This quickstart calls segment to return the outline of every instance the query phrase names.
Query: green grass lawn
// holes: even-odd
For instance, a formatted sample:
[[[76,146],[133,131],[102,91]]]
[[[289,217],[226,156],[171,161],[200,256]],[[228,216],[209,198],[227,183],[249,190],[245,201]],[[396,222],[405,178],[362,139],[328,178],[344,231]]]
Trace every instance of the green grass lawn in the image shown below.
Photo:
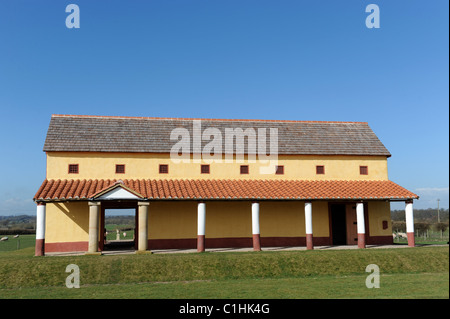
[[[441,232],[433,230],[429,230],[428,232],[419,234],[416,234],[415,239],[415,243],[419,245],[423,244],[427,245],[428,244],[447,244],[449,241],[449,230],[447,229],[446,231],[441,233]],[[405,246],[408,242],[406,238],[395,238],[394,241],[395,244],[405,244]]]
[[[189,298],[240,298],[263,299],[355,298],[359,299],[376,298],[449,298],[449,250],[447,246],[386,249],[294,251],[274,252],[246,252],[134,255],[94,256],[33,257],[34,247],[11,251],[0,252],[0,298],[154,298],[158,299]],[[380,269],[380,288],[368,289],[365,284],[366,276],[365,267],[370,264],[377,264]],[[64,283],[68,274],[65,270],[68,264],[77,264],[80,269],[80,288],[67,288]]]
[[[9,240],[5,241],[0,241],[0,259],[2,255],[2,252],[18,250],[35,246],[35,237],[37,237],[33,234],[34,235],[21,235],[17,238],[14,238],[14,235],[4,235],[0,236],[0,237],[7,236]]]
[[[106,239],[109,240],[116,240],[116,236],[117,234],[116,229],[119,229],[120,240],[133,240],[134,238],[134,229],[126,230],[120,230],[121,229],[125,227],[126,225],[109,224],[105,226],[107,233]],[[126,234],[126,236],[123,235]]]
[[[368,289],[365,285],[366,275],[340,276],[325,276],[294,278],[280,278],[221,280],[130,283],[119,284],[83,285],[78,289],[69,289],[62,285],[58,286],[46,286],[38,288],[39,296],[35,288],[0,289],[1,298],[67,298],[87,299],[106,298],[161,299],[207,299],[211,298],[226,299],[338,299],[346,298],[359,299],[420,299],[449,298],[449,273],[423,273],[421,274],[407,274],[381,275],[379,288]]]

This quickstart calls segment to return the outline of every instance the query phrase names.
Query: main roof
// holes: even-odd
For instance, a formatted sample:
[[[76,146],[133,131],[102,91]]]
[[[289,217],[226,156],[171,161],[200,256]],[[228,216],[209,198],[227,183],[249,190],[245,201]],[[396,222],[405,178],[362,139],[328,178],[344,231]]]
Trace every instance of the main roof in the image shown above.
[[[418,196],[395,183],[387,180],[381,181],[351,181],[329,180],[325,181],[289,180],[156,180],[152,179],[130,180],[122,180],[100,179],[96,180],[45,180],[42,184],[34,197],[34,201],[56,201],[91,200],[116,187],[123,187],[137,195],[140,199],[159,200],[370,200],[388,200],[393,201],[418,199]]]
[[[267,151],[269,150],[270,134],[270,128],[276,128],[278,132],[278,154],[293,155],[376,155],[387,156],[391,155],[366,122],[291,121],[265,120],[196,119],[175,118],[129,117],[95,116],[81,115],[52,115],[43,151],[50,152],[129,152],[152,153],[169,153],[172,147],[178,140],[170,140],[171,132],[178,127],[188,130],[191,140],[202,137],[193,135],[193,120],[201,120],[201,130],[208,128],[218,128],[222,134],[222,145],[224,145],[226,128],[254,129],[257,134],[259,128],[266,128]],[[202,141],[202,146],[206,145],[210,140]],[[247,155],[247,137],[244,149]]]

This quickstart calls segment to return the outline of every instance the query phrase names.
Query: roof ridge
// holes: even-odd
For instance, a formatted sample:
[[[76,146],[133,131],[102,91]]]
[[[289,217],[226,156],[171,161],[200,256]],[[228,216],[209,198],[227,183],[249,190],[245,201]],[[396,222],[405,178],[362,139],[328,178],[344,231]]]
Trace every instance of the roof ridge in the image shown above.
[[[230,119],[208,118],[184,118],[162,117],[153,117],[131,116],[116,116],[94,115],[84,115],[62,114],[52,114],[52,118],[55,117],[61,117],[84,118],[112,119],[129,119],[152,120],[182,120],[191,121],[195,120],[216,121],[228,121],[257,122],[264,122],[291,123],[312,123],[331,124],[335,123],[362,124],[368,124],[368,122],[356,121],[330,121],[308,120],[279,120],[257,119]]]

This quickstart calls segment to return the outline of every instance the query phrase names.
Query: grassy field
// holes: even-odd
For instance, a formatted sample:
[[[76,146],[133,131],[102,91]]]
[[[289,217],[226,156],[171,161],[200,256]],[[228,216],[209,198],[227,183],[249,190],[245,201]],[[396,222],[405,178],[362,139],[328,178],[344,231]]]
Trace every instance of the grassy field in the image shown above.
[[[449,240],[449,230],[447,229],[446,231],[441,233],[441,232],[433,230],[428,230],[430,231],[420,233],[415,235],[415,240],[416,244],[447,244]],[[395,244],[407,244],[407,239],[405,238],[395,238],[394,241]]]
[[[14,235],[5,235],[9,238],[8,239],[7,241],[0,241],[0,257],[1,259],[1,254],[2,252],[18,250],[30,247],[34,247],[35,245],[35,235],[21,235],[17,238],[14,238]]]
[[[449,298],[449,248],[445,247],[426,247],[385,249],[270,252],[231,252],[211,253],[97,256],[33,257],[34,247],[11,251],[0,252],[0,298],[153,298],[157,299],[190,298],[233,298],[270,299],[351,298],[362,299],[379,298],[392,299],[415,298]],[[69,289],[64,285],[68,274],[65,270],[68,264],[77,264],[80,269],[80,289]],[[380,288],[368,289],[364,283],[368,274],[365,270],[368,264],[377,264],[380,269]]]
[[[116,240],[116,230],[118,229],[122,229],[127,225],[107,224],[109,225],[105,225],[106,231],[108,232],[106,238],[108,240]],[[131,230],[123,230],[119,231],[120,236],[120,240],[130,240],[134,239],[134,229],[129,229]],[[126,236],[123,235],[126,234]]]
[[[207,299],[211,298],[220,299],[346,299],[435,299],[448,298],[448,284],[449,278],[448,273],[424,273],[422,274],[409,274],[381,275],[380,289],[369,289],[365,287],[366,275],[338,276],[324,276],[297,278],[273,278],[251,279],[162,282],[127,283],[119,284],[85,285],[78,289],[69,289],[62,285],[58,286],[43,286],[38,289],[34,288],[0,289],[0,298],[24,298],[51,298],[64,299],[68,298],[87,299],[105,298],[162,299]]]

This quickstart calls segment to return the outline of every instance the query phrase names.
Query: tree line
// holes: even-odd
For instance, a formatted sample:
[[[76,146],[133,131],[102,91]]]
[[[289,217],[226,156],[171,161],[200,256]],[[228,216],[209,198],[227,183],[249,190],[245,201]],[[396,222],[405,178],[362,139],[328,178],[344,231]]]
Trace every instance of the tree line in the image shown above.
[[[437,209],[427,208],[429,209],[414,209],[414,228],[417,233],[425,233],[432,230],[440,232],[444,232],[448,229],[449,225],[449,209],[440,209],[438,215]],[[392,210],[391,213],[392,224],[392,228],[393,232],[406,232],[405,211],[403,210]]]

